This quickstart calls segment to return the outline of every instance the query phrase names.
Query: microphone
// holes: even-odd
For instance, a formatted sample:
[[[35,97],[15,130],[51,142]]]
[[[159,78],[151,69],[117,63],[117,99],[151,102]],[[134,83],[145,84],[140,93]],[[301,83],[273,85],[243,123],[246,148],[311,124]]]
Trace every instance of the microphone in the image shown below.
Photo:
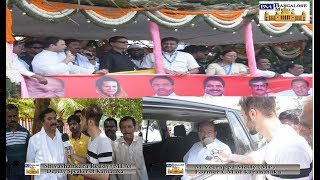
[[[62,135],[62,139],[64,147],[68,154],[68,157],[71,158],[71,147],[68,134],[64,133]]]
[[[208,137],[204,139],[204,145],[208,148],[212,155],[217,155],[219,152],[218,148],[219,149],[220,149],[218,145],[216,143],[213,138],[209,137]],[[213,158],[211,157],[206,157],[207,160],[211,160]],[[214,156],[217,158],[221,161],[222,161],[218,156]]]

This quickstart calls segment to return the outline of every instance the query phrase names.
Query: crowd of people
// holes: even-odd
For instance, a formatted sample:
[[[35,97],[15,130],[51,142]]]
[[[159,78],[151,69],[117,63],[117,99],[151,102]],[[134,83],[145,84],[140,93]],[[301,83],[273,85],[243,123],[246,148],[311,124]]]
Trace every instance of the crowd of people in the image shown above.
[[[99,122],[102,117],[103,113],[102,109],[97,105],[89,105],[82,110],[78,110],[72,115],[67,118],[70,132],[69,138],[71,146],[70,150],[65,149],[62,138],[63,130],[63,122],[57,119],[57,115],[54,109],[48,108],[44,109],[39,115],[42,126],[41,130],[31,136],[28,130],[19,124],[19,110],[17,106],[13,104],[7,104],[6,109],[6,121],[7,125],[6,134],[6,166],[7,171],[6,175],[8,180],[21,179],[30,179],[30,176],[25,176],[24,163],[55,163],[86,164],[90,163],[97,164],[105,163],[124,164],[134,164],[137,170],[135,174],[79,174],[75,175],[59,174],[41,174],[33,177],[33,179],[54,179],[58,180],[105,179],[115,180],[138,179],[148,180],[148,178],[142,148],[143,138],[140,136],[135,135],[137,124],[135,119],[129,116],[125,116],[120,119],[119,123],[113,118],[107,118],[104,122],[104,132],[99,129]],[[123,136],[117,138],[116,133],[118,125]]]
[[[144,141],[141,133],[136,135],[138,125],[135,119],[129,116],[122,117],[118,123],[116,119],[109,117],[104,120],[104,132],[100,130],[99,125],[103,113],[99,105],[90,105],[68,117],[67,121],[70,132],[69,136],[71,147],[70,151],[65,150],[61,136],[63,132],[63,122],[57,119],[56,111],[48,107],[38,115],[42,125],[41,130],[31,136],[28,130],[23,127],[18,123],[19,117],[19,108],[13,104],[6,104],[6,137],[7,179],[30,179],[24,175],[24,163],[60,163],[79,164],[92,163],[96,164],[103,163],[123,163],[134,164],[137,168],[136,174],[79,174],[75,175],[57,174],[41,174],[33,179],[102,179],[148,179],[142,146]],[[233,154],[229,146],[217,139],[217,132],[213,121],[199,121],[198,126],[198,140],[183,157],[183,161],[187,164],[217,164],[235,162],[247,164],[299,164],[301,173],[297,175],[291,175],[292,179],[310,180],[312,176],[313,122],[313,103],[312,96],[305,98],[302,109],[286,110],[276,116],[276,104],[275,97],[242,97],[239,102],[246,127],[251,135],[260,134],[267,140],[267,144],[261,148],[246,155]],[[266,175],[269,180],[288,177],[286,176]],[[189,179],[196,175],[186,174],[181,179]],[[122,136],[117,136],[116,132],[119,127]],[[218,177],[213,175],[213,179]]]
[[[49,37],[42,39],[42,41],[35,40],[26,42],[16,41],[13,48],[14,58],[14,66],[21,74],[35,78],[41,83],[45,84],[47,80],[42,76],[49,75],[82,74],[102,74],[155,68],[155,57],[153,53],[149,53],[141,46],[137,44],[132,44],[128,46],[128,39],[123,36],[116,36],[109,38],[107,45],[103,45],[104,50],[97,55],[97,47],[91,44],[83,44],[81,40],[71,39],[64,39],[56,37]],[[161,40],[163,66],[166,73],[181,76],[191,74],[224,75],[243,76],[249,75],[249,70],[247,65],[236,62],[237,58],[237,52],[233,49],[226,49],[220,53],[219,60],[221,61],[212,63],[207,66],[202,63],[205,58],[209,55],[210,51],[208,47],[200,45],[191,45],[187,46],[182,50],[177,50],[179,39],[172,37],[166,37]],[[306,74],[302,65],[297,63],[287,63],[287,72],[281,74],[277,72],[270,71],[271,65],[270,61],[264,57],[256,57],[256,62],[258,70],[256,75],[268,78],[275,77],[284,77],[311,76],[311,74]]]

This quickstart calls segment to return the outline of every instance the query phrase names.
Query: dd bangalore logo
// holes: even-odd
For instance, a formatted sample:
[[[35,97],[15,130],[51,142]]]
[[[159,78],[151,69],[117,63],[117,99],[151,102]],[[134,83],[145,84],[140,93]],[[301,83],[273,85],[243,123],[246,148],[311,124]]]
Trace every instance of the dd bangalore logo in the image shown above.
[[[40,175],[40,163],[25,163],[25,175]]]
[[[310,23],[310,2],[308,1],[260,1],[259,4],[259,22],[262,23]]]
[[[185,166],[184,162],[166,162],[166,175],[183,175],[185,170]]]

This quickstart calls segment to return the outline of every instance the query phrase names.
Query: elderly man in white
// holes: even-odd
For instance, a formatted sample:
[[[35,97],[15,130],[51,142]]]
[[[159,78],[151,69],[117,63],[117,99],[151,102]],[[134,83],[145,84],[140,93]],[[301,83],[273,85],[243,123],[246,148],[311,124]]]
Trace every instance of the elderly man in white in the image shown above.
[[[199,72],[198,68],[200,67],[197,62],[191,54],[184,52],[176,51],[176,50],[178,46],[179,40],[173,37],[166,37],[168,38],[164,38],[161,40],[162,50],[162,57],[163,61],[164,69],[167,74],[171,74],[175,75],[182,76],[190,74],[196,74]],[[145,62],[143,62],[142,67],[143,68],[155,68],[155,58],[153,53],[149,53],[145,58]]]
[[[183,158],[183,162],[184,161],[186,165],[191,164],[222,164],[225,163],[214,154],[218,155],[219,150],[220,151],[227,152],[231,153],[231,150],[228,145],[220,141],[216,138],[217,133],[214,125],[213,121],[205,121],[200,123],[199,124],[199,137],[200,141],[194,144],[191,148],[186,154]],[[228,179],[229,175],[213,175],[208,179],[215,179],[213,180],[222,179]],[[198,175],[188,174],[186,174],[180,179],[184,180],[188,180]]]
[[[41,131],[33,135],[29,140],[27,151],[27,161],[25,162],[32,163],[67,163],[67,158],[64,151],[64,147],[61,136],[62,135],[57,128],[57,124],[56,113],[53,109],[47,108],[40,113],[39,117],[43,125]],[[34,176],[34,180],[41,180],[45,179],[56,180],[67,180],[67,175],[59,173],[60,174],[47,174],[41,173],[40,175]]]
[[[35,56],[32,62],[33,71],[40,74],[47,75],[55,75],[78,74],[104,74],[108,73],[108,70],[104,69],[97,71],[93,69],[89,69],[78,66],[73,64],[72,62],[75,61],[75,56],[71,52],[65,53],[66,45],[64,40],[60,38],[54,37],[46,37],[44,44],[44,50],[40,53]]]

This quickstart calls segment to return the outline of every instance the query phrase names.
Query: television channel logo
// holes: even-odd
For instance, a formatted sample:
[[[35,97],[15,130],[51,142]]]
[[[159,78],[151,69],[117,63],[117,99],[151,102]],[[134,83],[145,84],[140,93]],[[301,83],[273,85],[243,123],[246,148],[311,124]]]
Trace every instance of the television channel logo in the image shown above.
[[[25,175],[40,175],[40,163],[25,163]]]
[[[259,23],[290,23],[309,24],[310,22],[310,1],[259,1]]]
[[[185,166],[184,162],[166,162],[166,175],[183,175],[185,171]]]

